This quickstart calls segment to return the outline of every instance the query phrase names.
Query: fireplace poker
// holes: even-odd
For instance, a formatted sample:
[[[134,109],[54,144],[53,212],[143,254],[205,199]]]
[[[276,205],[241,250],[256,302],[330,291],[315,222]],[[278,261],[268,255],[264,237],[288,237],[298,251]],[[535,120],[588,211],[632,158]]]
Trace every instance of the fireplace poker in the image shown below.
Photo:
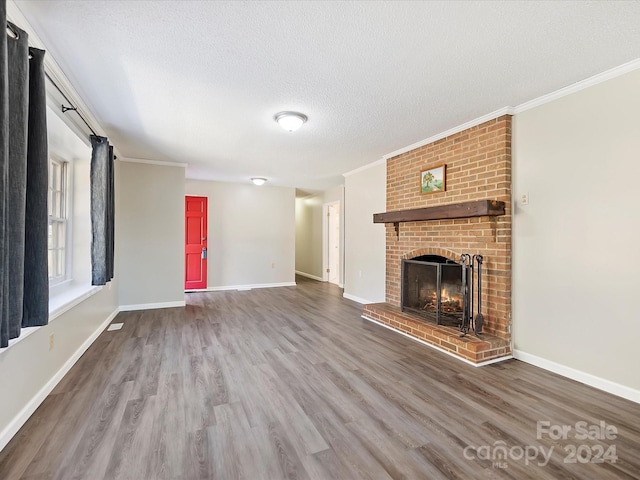
[[[465,337],[469,330],[470,321],[469,288],[467,277],[467,265],[471,262],[471,258],[469,254],[461,254],[460,258],[460,262],[462,266],[462,279],[463,301],[463,317],[462,322],[460,329],[462,333],[459,337]]]
[[[474,306],[473,297],[473,285],[476,280],[476,276],[473,267],[473,262],[475,262],[476,257],[474,254],[473,256],[469,255],[469,271],[468,275],[470,279],[469,284],[469,328],[473,331],[473,310]]]
[[[475,318],[474,329],[475,336],[479,336],[482,332],[484,322],[484,318],[482,312],[481,304],[482,300],[482,292],[481,288],[482,284],[482,272],[483,256],[478,254],[474,256],[475,259],[478,265],[478,281],[477,286],[478,294],[477,292],[478,300],[478,312]]]

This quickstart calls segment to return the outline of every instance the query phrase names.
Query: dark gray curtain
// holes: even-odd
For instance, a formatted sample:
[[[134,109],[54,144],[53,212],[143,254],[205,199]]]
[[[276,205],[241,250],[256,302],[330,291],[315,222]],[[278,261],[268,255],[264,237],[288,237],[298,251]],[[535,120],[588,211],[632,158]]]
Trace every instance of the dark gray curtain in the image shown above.
[[[91,135],[92,148],[91,169],[91,210],[92,232],[92,285],[104,285],[113,278],[114,262],[114,162],[113,150],[106,137]]]
[[[49,286],[48,281],[48,211],[47,207],[48,195],[48,165],[46,109],[46,94],[44,68],[44,51],[30,47],[29,90],[29,113],[28,134],[26,196],[25,218],[28,223],[25,236],[24,286],[22,327],[45,325],[48,321]]]
[[[114,174],[114,151],[112,146],[110,146],[109,151],[108,178],[109,182],[108,187],[107,212],[108,216],[107,227],[107,277],[110,281],[114,276],[114,256],[115,234],[115,217],[114,219],[115,205]]]
[[[0,35],[0,166],[0,348],[7,346],[9,337],[8,292],[8,258],[7,226],[6,217],[8,198],[8,145],[9,129],[8,90],[8,64],[7,35]],[[0,21],[6,26],[6,0],[0,0]]]
[[[29,52],[27,33],[12,24],[6,22],[6,1],[2,0],[2,20],[14,34],[4,36],[0,54],[2,114],[0,139],[3,157],[0,163],[0,204],[0,253],[1,291],[0,300],[1,311],[0,347],[6,347],[9,339],[19,337],[22,326],[46,325],[48,320],[47,223],[47,201],[48,163],[46,125],[46,100],[44,82],[43,51],[34,49]]]

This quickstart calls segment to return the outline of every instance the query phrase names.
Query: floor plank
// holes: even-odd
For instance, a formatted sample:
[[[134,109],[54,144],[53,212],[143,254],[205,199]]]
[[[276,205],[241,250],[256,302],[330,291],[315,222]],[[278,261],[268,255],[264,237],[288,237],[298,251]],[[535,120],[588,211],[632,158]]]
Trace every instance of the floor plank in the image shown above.
[[[344,298],[336,286],[299,277],[297,287],[186,294],[187,307],[120,313],[114,323],[124,323],[122,330],[103,332],[0,454],[0,479],[173,480],[180,479],[317,480],[332,479],[554,479],[558,478],[597,479],[640,478],[640,405],[514,360],[475,368],[360,318],[361,306]],[[566,440],[536,435],[539,420],[558,426],[606,422],[618,429],[618,438],[577,440],[573,431]],[[618,460],[599,463],[585,460],[613,448]],[[567,463],[571,446],[583,448],[578,462]],[[518,455],[528,448],[539,455],[528,460]],[[545,465],[540,450],[552,453]],[[509,455],[501,460],[499,447],[505,447]]]

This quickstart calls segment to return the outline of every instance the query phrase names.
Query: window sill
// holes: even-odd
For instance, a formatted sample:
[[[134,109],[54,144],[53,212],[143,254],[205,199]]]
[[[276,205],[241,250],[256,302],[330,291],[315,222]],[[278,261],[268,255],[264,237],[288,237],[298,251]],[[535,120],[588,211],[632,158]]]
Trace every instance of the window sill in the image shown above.
[[[50,292],[49,307],[49,324],[55,319],[98,292],[103,288],[101,286],[81,285],[74,285],[68,282],[67,284],[58,286]],[[4,348],[0,348],[0,354],[2,354],[14,345],[23,340],[42,327],[34,326],[36,327],[22,327],[19,337],[9,340],[8,346]]]
[[[23,340],[36,331],[41,327],[35,326],[37,327],[24,327],[21,329],[20,336],[16,338],[8,340],[8,346],[4,348],[0,348],[0,355],[6,351],[7,351],[14,345],[18,343]]]
[[[102,288],[101,286],[81,285],[70,285],[65,288],[57,289],[55,293],[50,294],[49,305],[49,322],[60,316],[88,298],[99,292]]]

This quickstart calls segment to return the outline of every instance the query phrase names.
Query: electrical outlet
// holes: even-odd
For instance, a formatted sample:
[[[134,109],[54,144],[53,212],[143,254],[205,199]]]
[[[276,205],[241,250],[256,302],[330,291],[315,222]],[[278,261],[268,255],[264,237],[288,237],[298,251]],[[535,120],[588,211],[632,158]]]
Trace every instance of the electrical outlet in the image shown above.
[[[54,349],[55,339],[55,335],[52,333],[49,338],[49,349],[50,351]]]
[[[529,203],[529,197],[528,193],[525,193],[521,195],[521,205],[528,205]]]

